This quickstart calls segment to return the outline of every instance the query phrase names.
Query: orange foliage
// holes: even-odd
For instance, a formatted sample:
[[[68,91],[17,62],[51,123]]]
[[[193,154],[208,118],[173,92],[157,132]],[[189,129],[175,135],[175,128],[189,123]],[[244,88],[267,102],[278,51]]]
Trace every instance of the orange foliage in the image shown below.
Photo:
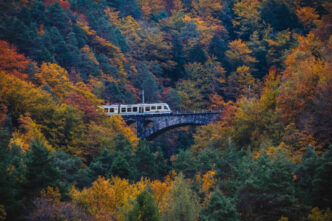
[[[24,73],[30,63],[31,63],[24,55],[17,53],[16,48],[10,45],[5,41],[0,40],[0,71],[4,71],[9,74],[13,75],[23,80],[27,78],[27,74]]]
[[[216,19],[212,17],[199,17],[201,16],[191,17],[190,15],[186,14],[183,19],[186,22],[191,21],[195,23],[198,31],[200,32],[200,43],[204,46],[208,46],[211,40],[216,34],[220,36],[222,36],[222,34],[227,32],[225,28],[218,19]]]
[[[157,14],[161,12],[165,7],[164,2],[161,0],[139,0],[137,1],[139,5],[140,6],[144,16],[147,17],[148,17],[152,14]]]
[[[310,32],[307,37],[299,36],[299,45],[288,57],[285,63],[287,67],[284,72],[282,80],[283,82],[278,101],[279,106],[282,110],[283,115],[285,122],[290,122],[293,120],[299,120],[298,118],[305,109],[309,109],[313,105],[312,100],[315,94],[317,85],[329,81],[332,74],[331,71],[331,65],[323,60],[315,57],[323,50],[323,44]]]
[[[319,15],[316,12],[314,8],[308,7],[304,7],[297,10],[296,13],[300,20],[304,25],[308,27],[309,26],[313,24],[318,22]]]
[[[174,182],[175,176],[176,178],[176,174],[173,170],[173,174],[170,176],[171,175],[166,176],[165,181],[163,182],[156,180],[152,181],[149,185],[153,191],[153,193],[154,197],[159,209],[160,213],[166,213],[170,205],[171,197],[171,189]]]
[[[304,150],[309,143],[317,148],[328,144],[331,134],[331,120],[328,116],[332,106],[330,101],[331,97],[329,93],[331,90],[332,68],[330,51],[332,47],[331,43],[323,44],[313,33],[309,33],[306,37],[299,35],[299,46],[286,58],[286,68],[283,74],[280,92],[277,102],[278,109],[282,115],[284,123],[287,125],[284,140],[288,143],[298,146],[295,149]]]

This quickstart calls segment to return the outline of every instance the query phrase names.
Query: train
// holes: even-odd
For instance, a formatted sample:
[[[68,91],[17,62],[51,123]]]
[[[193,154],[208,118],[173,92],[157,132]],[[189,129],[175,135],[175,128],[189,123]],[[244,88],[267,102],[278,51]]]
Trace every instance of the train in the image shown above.
[[[168,104],[164,103],[149,103],[151,104],[146,103],[143,103],[139,104],[120,104],[106,105],[98,106],[103,109],[105,113],[109,116],[114,115],[136,115],[157,114],[171,114],[172,112]]]

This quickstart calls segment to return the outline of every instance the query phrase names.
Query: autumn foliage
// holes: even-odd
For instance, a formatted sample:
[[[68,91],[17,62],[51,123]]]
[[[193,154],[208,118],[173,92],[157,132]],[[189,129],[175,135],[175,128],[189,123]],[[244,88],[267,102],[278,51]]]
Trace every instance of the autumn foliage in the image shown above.
[[[331,220],[332,104],[332,4],[326,1],[282,0],[103,0],[86,1],[80,0],[16,0],[0,1],[0,220],[181,220],[185,221],[228,220]],[[214,111],[220,113],[209,125],[174,128],[151,140],[141,140],[136,136],[135,124],[128,126],[121,115],[107,116],[99,106],[106,104],[133,104],[143,102],[141,90],[145,90],[145,103],[168,103],[173,112]]]

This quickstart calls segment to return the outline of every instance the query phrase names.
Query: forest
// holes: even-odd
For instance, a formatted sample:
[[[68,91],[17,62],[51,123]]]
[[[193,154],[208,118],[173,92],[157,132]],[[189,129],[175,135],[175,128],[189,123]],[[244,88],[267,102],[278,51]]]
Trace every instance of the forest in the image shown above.
[[[0,0],[0,220],[103,221],[262,221],[332,221],[332,2],[327,0]],[[221,111],[216,121],[204,126],[189,126],[171,130],[150,141],[138,139],[134,128],[127,125],[120,115],[108,116],[98,106],[105,104],[140,104],[142,89],[145,93],[145,101],[167,103],[173,111]]]

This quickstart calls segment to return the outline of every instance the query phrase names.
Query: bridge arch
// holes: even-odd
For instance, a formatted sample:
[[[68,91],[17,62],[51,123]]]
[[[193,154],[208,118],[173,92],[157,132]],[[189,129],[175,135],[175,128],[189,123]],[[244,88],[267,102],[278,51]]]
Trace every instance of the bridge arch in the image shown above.
[[[152,139],[162,133],[171,129],[188,125],[205,125],[216,118],[220,112],[209,112],[205,113],[197,113],[183,114],[179,113],[173,114],[148,115],[126,116],[122,116],[128,125],[136,121],[137,127],[137,136],[142,139]]]
[[[186,126],[190,126],[205,125],[201,123],[180,123],[182,124],[177,124],[165,127],[157,130],[153,130],[153,127],[149,129],[145,130],[144,136],[147,140],[151,140],[163,133],[170,130],[181,127]]]

